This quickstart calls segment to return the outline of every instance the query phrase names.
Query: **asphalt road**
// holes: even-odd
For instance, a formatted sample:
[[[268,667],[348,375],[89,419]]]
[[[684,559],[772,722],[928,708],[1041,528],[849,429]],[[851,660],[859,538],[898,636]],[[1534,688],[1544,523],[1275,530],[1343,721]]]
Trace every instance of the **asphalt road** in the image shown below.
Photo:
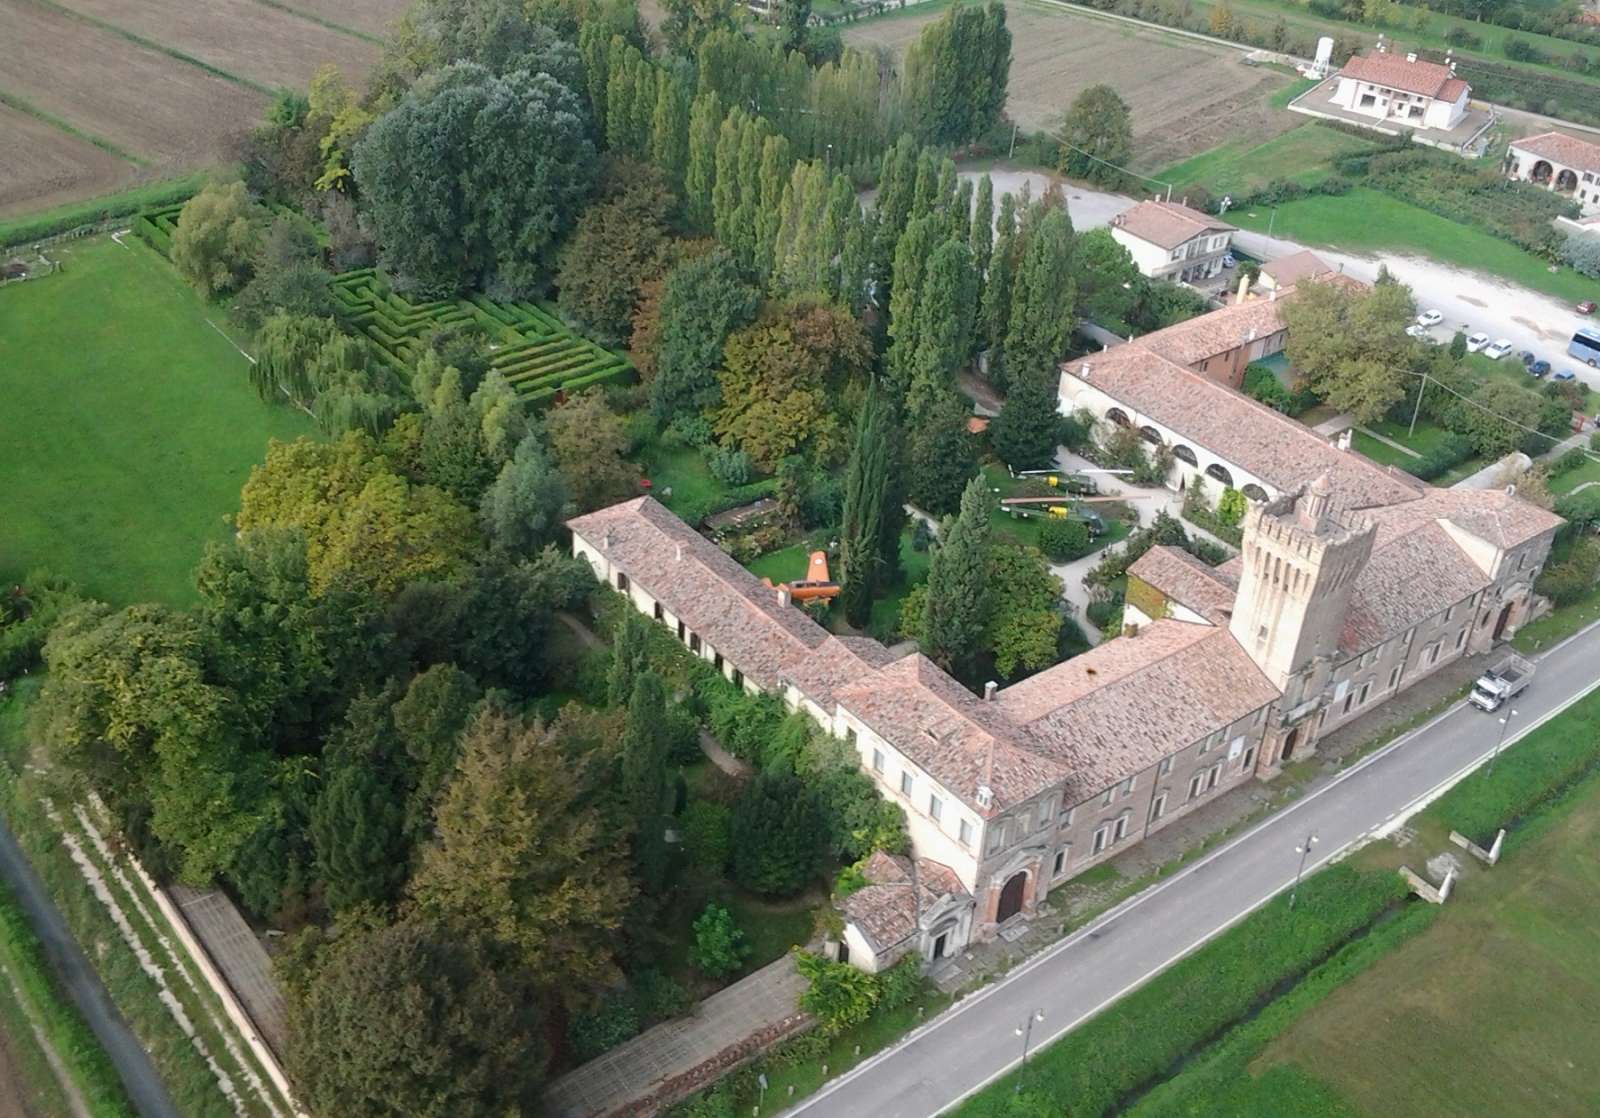
[[[13,892],[41,942],[54,971],[114,1065],[138,1113],[144,1118],[182,1118],[144,1050],[115,1008],[95,972],[72,935],[8,828],[0,823],[0,875]]]
[[[1318,837],[1308,872],[1374,834],[1395,826],[1484,761],[1496,749],[1500,718],[1461,704],[1397,740],[1189,868],[1133,898],[994,985],[961,1002],[897,1046],[868,1061],[787,1113],[812,1118],[922,1118],[945,1110],[1018,1064],[1021,1043],[1013,1031],[1036,1009],[1046,1014],[1032,1033],[1036,1048],[1060,1036],[1292,885],[1299,859],[1294,849],[1313,833]],[[1545,653],[1531,687],[1515,700],[1506,746],[1599,685],[1595,664],[1600,661],[1600,624]]]

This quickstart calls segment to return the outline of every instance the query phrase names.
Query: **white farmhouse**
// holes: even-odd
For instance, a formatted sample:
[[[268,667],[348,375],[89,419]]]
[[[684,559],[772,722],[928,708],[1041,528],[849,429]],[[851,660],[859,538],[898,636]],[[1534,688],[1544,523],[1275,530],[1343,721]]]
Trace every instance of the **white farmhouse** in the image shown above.
[[[1147,277],[1192,282],[1215,277],[1221,270],[1236,227],[1180,203],[1153,201],[1142,202],[1112,219],[1110,230],[1114,239],[1128,250],[1140,272]]]
[[[1459,125],[1467,113],[1470,86],[1455,75],[1454,62],[1437,63],[1420,60],[1415,53],[1400,56],[1381,49],[1351,57],[1338,74],[1338,86],[1331,99],[1334,105],[1382,123],[1399,124],[1414,128],[1448,131]]]
[[[1506,173],[1511,179],[1530,182],[1571,198],[1580,203],[1582,215],[1600,214],[1600,145],[1557,132],[1551,131],[1516,141],[1510,145],[1505,164]]]

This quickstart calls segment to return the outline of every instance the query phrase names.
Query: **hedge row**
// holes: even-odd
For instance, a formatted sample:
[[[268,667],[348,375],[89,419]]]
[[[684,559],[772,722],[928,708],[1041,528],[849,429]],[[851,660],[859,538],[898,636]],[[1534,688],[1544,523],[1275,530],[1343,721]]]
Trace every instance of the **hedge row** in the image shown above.
[[[1248,1016],[1282,984],[1308,973],[1406,896],[1406,885],[1396,874],[1337,865],[1315,875],[1301,885],[1295,910],[1281,896],[1173,967],[1031,1059],[1021,1082],[1030,1105],[1022,1111],[1071,1118],[1095,1118],[1121,1108],[1134,1094],[1158,1081],[1180,1062]],[[1013,1071],[952,1112],[967,1118],[998,1118],[1013,1112],[1021,1071]]]
[[[770,478],[736,487],[696,500],[659,498],[681,519],[693,526],[698,526],[710,516],[772,496],[777,492],[777,478]]]
[[[1438,800],[1431,810],[1441,822],[1483,846],[1489,846],[1500,827],[1510,827],[1562,793],[1575,782],[1600,766],[1600,690],[1585,697],[1557,718],[1546,723],[1497,756],[1492,774],[1483,767]]]
[[[39,214],[0,223],[0,247],[29,243],[76,230],[98,226],[142,212],[151,207],[179,206],[198,190],[203,180],[201,175],[137,188],[118,194],[60,207]]]
[[[501,373],[524,400],[537,406],[551,402],[564,394],[594,386],[630,381],[634,371],[625,359],[572,332],[544,308],[525,302],[498,303],[477,292],[459,300],[414,302],[391,290],[376,270],[368,268],[342,274],[334,279],[333,292],[347,326],[374,342],[384,360],[398,369],[409,370],[424,337],[435,328],[468,323],[476,324],[499,343],[490,366]]]
[[[57,986],[39,940],[4,885],[0,883],[0,961],[6,970],[0,981],[11,981],[26,1000],[45,1041],[58,1054],[76,1088],[82,1093],[93,1118],[131,1118],[135,1113],[116,1071],[91,1030]]]

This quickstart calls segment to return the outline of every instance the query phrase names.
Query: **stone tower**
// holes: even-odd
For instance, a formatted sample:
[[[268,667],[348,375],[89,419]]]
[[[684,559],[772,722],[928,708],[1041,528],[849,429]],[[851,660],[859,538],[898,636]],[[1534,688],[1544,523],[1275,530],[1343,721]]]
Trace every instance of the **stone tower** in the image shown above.
[[[1334,654],[1344,625],[1355,580],[1370,557],[1375,526],[1336,509],[1326,473],[1298,493],[1248,508],[1244,527],[1241,576],[1229,630],[1276,687],[1285,692],[1286,704],[1299,702],[1301,687],[1289,685],[1319,658]]]

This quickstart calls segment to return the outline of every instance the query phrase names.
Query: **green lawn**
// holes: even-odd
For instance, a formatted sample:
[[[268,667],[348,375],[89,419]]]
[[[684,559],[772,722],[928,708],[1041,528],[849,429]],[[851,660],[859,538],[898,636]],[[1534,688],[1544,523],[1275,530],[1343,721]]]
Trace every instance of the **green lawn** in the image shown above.
[[[811,548],[807,543],[802,542],[766,554],[746,564],[746,568],[759,578],[768,578],[775,584],[805,578],[808,570]],[[837,578],[837,572],[830,570],[830,574]]]
[[[1248,193],[1280,178],[1310,186],[1330,176],[1336,158],[1373,148],[1372,142],[1309,121],[1264,143],[1253,144],[1247,140],[1228,143],[1173,166],[1155,175],[1158,179],[1180,184],[1199,182],[1215,192]],[[1301,93],[1307,83],[1298,83],[1284,92]]]
[[[1581,467],[1559,474],[1550,480],[1550,490],[1560,496],[1570,492],[1579,486],[1593,482],[1600,482],[1600,461],[1590,457]]]
[[[1394,951],[1338,990],[1286,1032],[1255,1061],[1258,1070],[1285,1063],[1314,1077],[1369,1114],[1503,1118],[1600,1113],[1600,1082],[1592,1073],[1600,1042],[1600,938],[1592,934],[1600,877],[1600,787],[1591,782],[1586,794],[1557,810],[1549,825],[1492,870],[1476,869],[1426,932]]]
[[[1352,445],[1360,453],[1383,465],[1390,465],[1402,469],[1409,463],[1415,463],[1416,459],[1376,439],[1361,430],[1353,432]]]
[[[992,530],[996,535],[1027,546],[1038,547],[1040,532],[1045,521],[1040,517],[1027,517],[1014,515],[997,507],[992,517]],[[1094,541],[1098,550],[1124,539],[1132,529],[1118,511],[1126,506],[1096,504],[1083,507],[1100,515],[1105,525],[1105,532]],[[990,465],[983,468],[985,478],[998,499],[1018,495],[1024,495],[1024,483],[1011,478],[1004,468]]]
[[[189,575],[207,540],[223,538],[249,468],[263,458],[269,437],[289,439],[312,431],[310,420],[295,410],[261,404],[248,382],[246,360],[206,320],[219,316],[188,289],[165,261],[136,241],[125,247],[99,238],[66,247],[60,274],[0,290],[0,490],[6,494],[7,516],[0,537],[0,576],[11,580],[40,565],[74,578],[91,594],[120,605],[145,599],[183,605],[194,598]]]
[[[929,551],[917,551],[912,545],[912,531],[908,528],[901,536],[900,555],[904,578],[874,601],[868,628],[870,635],[891,644],[897,637],[897,627],[903,601],[910,591],[926,579],[930,558]],[[745,565],[753,575],[771,579],[774,584],[804,577],[808,567],[809,554],[814,548],[806,541],[765,554]],[[841,610],[833,609],[827,616],[827,623],[837,631],[844,631],[844,622]],[[837,578],[839,572],[830,569],[830,574]]]
[[[1283,204],[1274,211],[1266,207],[1230,211],[1227,218],[1240,227],[1265,233],[1270,223],[1275,236],[1352,251],[1418,252],[1445,263],[1484,272],[1570,302],[1594,297],[1600,286],[1566,267],[1553,274],[1542,260],[1508,242],[1434,214],[1377,190],[1358,187],[1341,196],[1318,195]]]

